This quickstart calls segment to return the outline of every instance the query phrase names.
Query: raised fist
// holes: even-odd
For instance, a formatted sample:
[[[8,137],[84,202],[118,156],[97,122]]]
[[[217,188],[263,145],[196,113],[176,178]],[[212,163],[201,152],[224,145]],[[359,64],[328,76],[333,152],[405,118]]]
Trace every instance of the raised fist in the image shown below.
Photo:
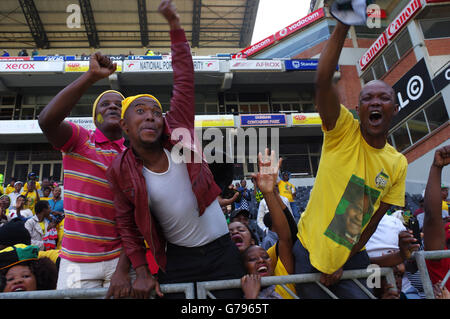
[[[158,8],[158,10],[166,19],[169,23],[175,23],[175,22],[179,23],[179,19],[180,19],[176,9],[175,5],[172,0],[162,0]]]
[[[90,56],[89,70],[88,71],[94,79],[96,81],[100,80],[107,77],[116,71],[117,64],[112,62],[109,57],[102,55],[99,51]]]
[[[437,149],[435,153],[433,165],[434,165],[441,168],[449,164],[450,162],[450,145],[448,145],[441,148]]]

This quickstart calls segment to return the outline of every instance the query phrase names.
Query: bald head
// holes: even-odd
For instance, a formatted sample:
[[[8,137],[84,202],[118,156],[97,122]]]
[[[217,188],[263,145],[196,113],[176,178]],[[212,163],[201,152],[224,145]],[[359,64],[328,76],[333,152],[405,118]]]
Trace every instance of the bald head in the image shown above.
[[[394,89],[388,84],[382,80],[372,80],[364,85],[361,91],[359,97],[361,101],[361,97],[364,93],[373,89],[376,89],[385,91],[391,95],[393,99],[393,103],[396,103],[396,98]]]

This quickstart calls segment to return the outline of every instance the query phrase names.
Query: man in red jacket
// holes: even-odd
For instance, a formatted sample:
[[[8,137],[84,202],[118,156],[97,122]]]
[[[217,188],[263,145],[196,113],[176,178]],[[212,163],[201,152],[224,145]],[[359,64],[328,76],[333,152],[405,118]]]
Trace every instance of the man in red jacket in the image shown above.
[[[162,0],[158,11],[169,21],[172,46],[172,62],[174,81],[170,110],[163,116],[162,107],[158,99],[148,93],[129,97],[122,102],[122,118],[120,123],[130,142],[130,148],[115,159],[107,173],[107,177],[114,192],[117,224],[125,251],[136,271],[136,280],[133,284],[133,290],[137,298],[147,298],[154,288],[160,297],[159,283],[170,283],[191,282],[240,278],[245,274],[238,250],[231,240],[226,222],[217,198],[221,191],[216,184],[207,164],[191,144],[194,139],[195,104],[194,99],[194,72],[191,52],[174,5],[171,0]],[[195,161],[179,161],[173,156],[180,140],[175,136],[179,128],[184,132],[182,142],[188,151],[185,155],[194,155]],[[149,272],[145,257],[145,243],[148,245],[160,269],[157,281]],[[217,298],[239,298],[243,295],[240,289],[213,292]]]

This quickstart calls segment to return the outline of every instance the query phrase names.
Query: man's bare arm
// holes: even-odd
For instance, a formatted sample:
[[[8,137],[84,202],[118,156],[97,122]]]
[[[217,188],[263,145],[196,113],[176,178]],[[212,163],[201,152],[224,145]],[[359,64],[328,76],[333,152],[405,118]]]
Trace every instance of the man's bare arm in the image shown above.
[[[349,28],[350,27],[339,22],[338,22],[330,38],[327,42],[321,54],[318,66],[315,84],[316,88],[316,93],[315,97],[316,101],[316,106],[322,120],[323,124],[328,131],[334,128],[340,112],[340,104],[337,92],[333,82],[333,78],[339,59]]]
[[[424,201],[425,214],[423,230],[424,234],[424,250],[440,250],[445,249],[445,240],[444,223],[442,217],[441,181],[441,176],[443,168],[450,163],[450,144],[436,150],[434,160],[431,166],[428,180],[425,192]]]
[[[90,59],[90,66],[88,71],[66,87],[55,96],[42,111],[39,116],[38,122],[43,132],[49,141],[53,146],[58,148],[64,145],[70,139],[72,132],[70,125],[63,121],[70,113],[87,89],[99,80],[112,74],[116,69],[116,65],[112,63],[108,57],[102,56],[99,52],[92,55]]]

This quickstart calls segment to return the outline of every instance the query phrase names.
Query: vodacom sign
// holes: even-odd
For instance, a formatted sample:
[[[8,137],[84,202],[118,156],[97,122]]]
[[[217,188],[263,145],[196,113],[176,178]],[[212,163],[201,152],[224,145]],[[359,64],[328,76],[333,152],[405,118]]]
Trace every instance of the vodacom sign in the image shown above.
[[[387,28],[386,31],[387,36],[390,41],[407,23],[419,10],[422,6],[421,1],[419,0],[412,0],[393,21]]]

